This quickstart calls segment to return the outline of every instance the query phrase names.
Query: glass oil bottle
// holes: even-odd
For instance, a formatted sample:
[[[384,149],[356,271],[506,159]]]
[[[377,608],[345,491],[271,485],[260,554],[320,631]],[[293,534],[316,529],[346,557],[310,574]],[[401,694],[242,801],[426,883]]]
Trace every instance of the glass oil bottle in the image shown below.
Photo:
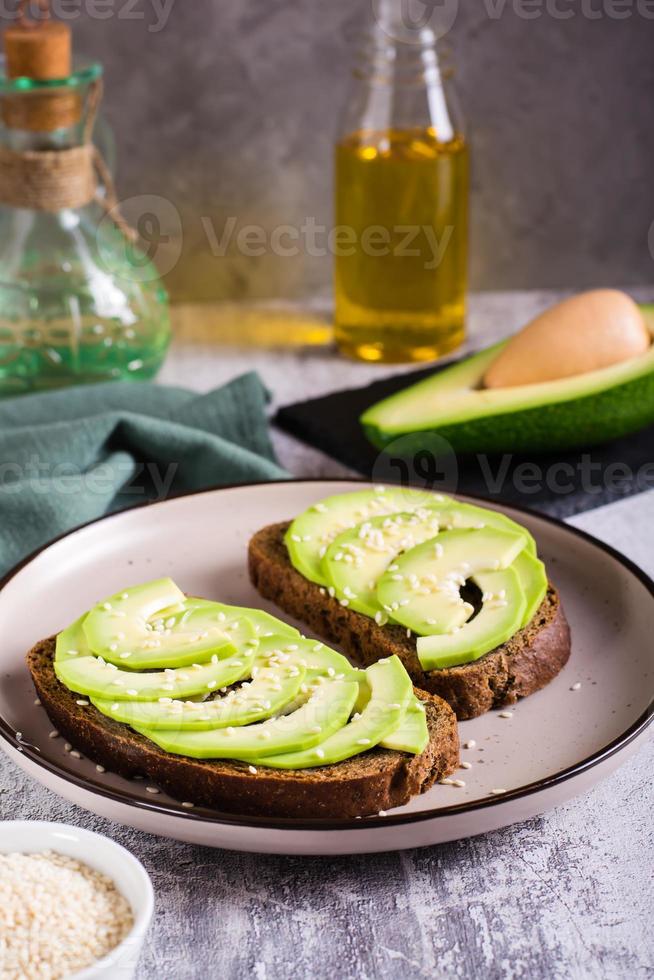
[[[368,361],[403,362],[432,360],[456,348],[464,340],[468,237],[468,147],[449,72],[442,68],[434,34],[428,27],[411,33],[408,39],[380,24],[361,47],[335,157],[335,338],[342,353]]]

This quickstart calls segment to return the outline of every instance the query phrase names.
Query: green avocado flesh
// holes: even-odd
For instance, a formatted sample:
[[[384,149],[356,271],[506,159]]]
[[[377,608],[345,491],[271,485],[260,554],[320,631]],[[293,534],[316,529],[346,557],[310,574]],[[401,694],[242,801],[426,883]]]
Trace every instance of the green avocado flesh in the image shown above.
[[[441,495],[401,490],[378,488],[349,493],[317,503],[294,521],[291,529],[313,528],[293,542],[287,540],[290,560],[301,574],[310,565],[312,580],[324,583],[330,597],[352,610],[374,619],[378,625],[401,625],[417,637],[417,653],[424,670],[437,669],[472,661],[500,645],[531,621],[546,596],[548,584],[545,567],[538,557],[535,540],[524,527],[499,512]],[[507,571],[507,585],[484,588],[481,576]],[[504,595],[480,604],[479,595],[496,591],[511,595],[505,603]],[[383,500],[383,512],[370,516],[372,501]],[[404,510],[390,511],[398,492]],[[429,637],[444,637],[429,644]],[[357,523],[351,523],[362,514],[367,515]],[[316,540],[323,543],[316,551]]]
[[[297,768],[332,764],[379,745],[415,755],[423,750],[428,739],[425,717],[404,667],[397,659],[378,677],[380,665],[358,671],[342,655],[265,612],[186,597],[170,579],[159,579],[117,594],[101,602],[57,636],[54,667],[58,680],[77,695],[84,695],[99,712],[134,729],[170,753],[202,759],[228,759],[282,768],[296,768],[287,760],[298,755]],[[189,663],[189,647],[196,657]]]
[[[439,635],[420,636],[417,641],[417,649],[420,662],[425,670],[441,669],[473,661],[494,649],[512,637],[522,626],[526,602],[516,573],[511,567],[500,571],[474,573],[473,579],[482,591],[484,596],[481,609],[475,617],[453,632]]]
[[[407,708],[413,699],[413,690],[411,682],[399,658],[395,656],[380,661],[365,670],[370,688],[370,699],[357,718],[342,726],[318,745],[285,755],[276,755],[260,757],[261,764],[272,768],[296,769],[339,762],[366,751],[386,738],[401,724]],[[357,690],[355,686],[353,701],[356,700]]]
[[[88,613],[83,626],[87,641],[95,653],[108,662],[133,670],[155,667],[179,667],[208,660],[212,656],[234,653],[243,642],[254,638],[256,632],[246,621],[240,622],[228,607],[196,599],[184,603],[184,596],[170,579],[160,579],[119,593],[99,603]],[[180,608],[178,612],[170,610],[175,604]]]
[[[306,750],[327,738],[347,724],[358,692],[358,685],[352,680],[331,680],[317,688],[303,705],[289,715],[283,715],[258,724],[200,732],[171,732],[134,727],[168,752],[199,758],[229,758],[250,761],[269,753],[274,760],[275,754]]]
[[[421,636],[450,632],[462,626],[470,617],[475,609],[461,597],[460,589],[470,577],[475,581],[475,573],[486,569],[507,568],[524,548],[525,537],[491,528],[445,531],[436,538],[408,551],[394,562],[393,571],[386,572],[378,582],[377,594],[385,609],[389,610],[395,620]]]
[[[598,370],[559,380],[500,389],[484,389],[481,384],[486,370],[507,343],[503,342],[444,369],[369,408],[360,419],[367,438],[379,449],[391,448],[394,455],[410,456],[422,450],[442,454],[444,441],[457,452],[498,452],[545,451],[594,445],[638,430],[654,422],[654,344],[641,356]],[[641,307],[650,330],[654,335],[654,306]]]
[[[366,491],[357,491],[326,498],[310,508],[292,522],[285,536],[285,543],[294,566],[309,580],[323,586],[329,585],[322,568],[322,560],[327,548],[337,535],[373,517],[414,509],[439,500],[432,494],[408,489],[379,487]]]

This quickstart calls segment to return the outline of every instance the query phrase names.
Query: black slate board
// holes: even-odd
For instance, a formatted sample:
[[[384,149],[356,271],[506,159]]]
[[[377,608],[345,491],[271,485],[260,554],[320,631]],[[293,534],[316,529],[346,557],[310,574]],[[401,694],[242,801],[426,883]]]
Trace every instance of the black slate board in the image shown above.
[[[362,412],[376,402],[441,369],[433,367],[384,378],[363,388],[341,390],[322,397],[281,407],[274,420],[277,426],[367,477],[382,482],[402,483],[451,492],[469,493],[533,508],[558,517],[565,517],[654,488],[654,426],[607,444],[580,450],[543,454],[449,455],[436,459],[427,455],[406,462],[390,454],[382,454],[367,442],[358,421]]]

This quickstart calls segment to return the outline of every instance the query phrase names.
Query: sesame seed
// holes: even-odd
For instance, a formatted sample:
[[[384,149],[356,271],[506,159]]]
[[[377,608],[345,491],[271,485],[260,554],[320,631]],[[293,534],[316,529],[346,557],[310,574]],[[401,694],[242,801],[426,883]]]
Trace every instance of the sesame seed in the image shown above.
[[[3,930],[3,976],[24,978],[76,976],[108,954],[123,941],[133,925],[133,916],[128,902],[120,893],[111,879],[74,858],[50,851],[30,854],[14,853],[0,854],[0,877],[3,887],[3,919],[11,925]]]
[[[51,730],[48,737],[51,739],[54,739],[59,737],[59,732],[56,730]]]
[[[378,811],[378,816],[383,817],[387,815],[387,811],[383,810],[379,810],[381,811]]]
[[[582,686],[580,682],[577,682],[571,686],[570,689],[571,691],[575,691],[579,690]]]
[[[78,706],[89,706],[90,702],[87,700],[83,699],[79,699],[75,701]]]
[[[463,747],[466,749],[470,749],[475,748],[477,743],[474,739],[472,739],[464,743]]]
[[[513,717],[513,712],[509,711],[504,711],[499,713],[499,717],[505,719],[509,719]]]
[[[357,740],[357,744],[360,745],[369,745],[371,744],[371,740],[367,738],[362,738]]]
[[[181,803],[181,806],[186,809],[190,809],[194,808],[194,804],[191,802],[186,802],[186,801]]]
[[[95,768],[97,772],[102,774],[106,772],[106,770],[104,766],[98,764]]]
[[[151,786],[147,786],[146,788],[146,792],[151,793],[149,794],[155,795],[159,794],[160,790],[158,788]]]
[[[315,756],[320,759],[324,758],[325,754],[324,750],[320,748],[319,748],[315,750]]]
[[[491,790],[491,794],[495,795],[499,795],[503,794],[507,792],[506,789],[502,788],[494,788]]]
[[[68,753],[72,751],[72,747],[71,743],[67,742],[64,745],[64,751]]]
[[[33,703],[35,707],[36,706],[41,706],[41,702],[39,698],[36,698]]]
[[[442,785],[453,785],[453,780],[449,778],[443,778],[438,782]]]
[[[464,780],[458,779],[452,781],[452,785],[458,788],[462,788],[466,785]]]
[[[252,774],[257,774],[258,771],[256,767],[252,765],[249,765],[248,767],[248,771]]]
[[[76,750],[71,750],[69,754],[70,754],[70,756],[75,758],[79,760],[80,758],[81,760],[81,754]]]
[[[124,652],[120,654],[120,659],[127,659],[131,657],[132,656],[132,652]]]
[[[135,689],[129,689],[125,692],[131,697],[137,697],[139,692]]]
[[[460,764],[460,768],[463,769],[468,770],[472,768],[472,764],[469,762],[463,762]]]

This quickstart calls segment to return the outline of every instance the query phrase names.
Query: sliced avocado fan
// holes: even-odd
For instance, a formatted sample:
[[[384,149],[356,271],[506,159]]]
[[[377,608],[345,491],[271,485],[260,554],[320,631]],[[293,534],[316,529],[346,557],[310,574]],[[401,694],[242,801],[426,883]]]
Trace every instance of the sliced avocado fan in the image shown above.
[[[347,659],[321,642],[303,637],[296,629],[261,611],[186,597],[170,579],[159,579],[114,595],[98,604],[57,636],[54,667],[58,680],[73,692],[89,698],[96,709],[113,720],[129,726],[168,752],[202,759],[230,759],[280,768],[296,768],[287,761],[297,754],[297,768],[332,764],[377,746],[418,754],[429,740],[423,708],[415,696],[406,669],[395,658],[379,678],[380,664],[363,671],[353,667]],[[189,663],[189,647],[199,660]]]
[[[503,342],[462,360],[370,407],[360,418],[367,439],[380,450],[392,446],[393,454],[410,456],[422,449],[442,453],[443,439],[457,452],[501,452],[542,451],[589,446],[614,439],[654,423],[654,344],[642,355],[599,370],[559,380],[500,389],[483,389],[482,380],[488,367],[507,343]],[[642,310],[650,331],[654,336],[654,306],[642,306]]]
[[[505,515],[491,509],[424,492],[412,500],[403,493],[402,502],[415,505],[400,512],[386,512],[395,491],[383,490],[384,512],[341,530],[345,513],[349,517],[369,512],[371,499],[377,499],[381,489],[354,492],[317,504],[293,521],[293,527],[302,529],[313,523],[319,530],[318,540],[328,542],[316,553],[314,534],[289,545],[289,557],[299,572],[310,562],[320,570],[320,581],[327,583],[328,596],[353,611],[374,619],[379,626],[404,626],[409,636],[415,635],[418,658],[424,670],[439,669],[473,661],[506,641],[531,621],[546,596],[548,584],[545,568],[537,555],[536,543],[527,529]]]

